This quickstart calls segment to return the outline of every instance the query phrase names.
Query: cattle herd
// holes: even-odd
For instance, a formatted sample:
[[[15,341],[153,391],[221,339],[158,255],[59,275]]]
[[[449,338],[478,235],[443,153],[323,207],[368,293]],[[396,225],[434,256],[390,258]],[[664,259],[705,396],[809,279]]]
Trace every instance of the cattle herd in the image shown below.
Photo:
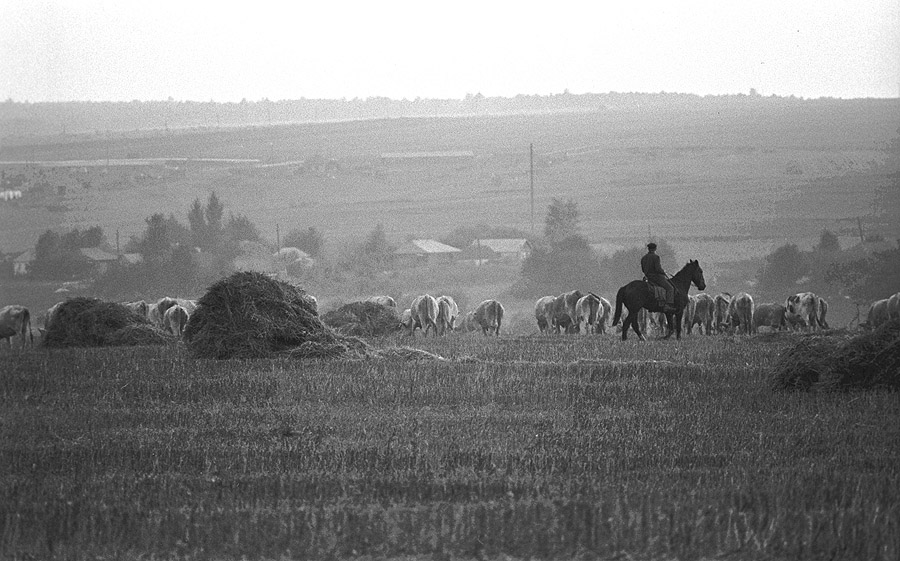
[[[737,294],[721,293],[714,296],[703,292],[691,296],[683,317],[683,327],[689,335],[695,326],[704,334],[729,333],[752,334],[764,329],[775,331],[801,329],[806,330],[827,329],[828,302],[812,292],[803,292],[789,296],[784,303],[756,303],[750,294],[743,292]],[[427,336],[430,331],[434,337],[454,331],[472,332],[480,329],[484,335],[499,336],[505,309],[498,300],[486,299],[461,317],[458,305],[451,296],[443,295],[436,298],[425,294],[414,298],[410,306],[400,314],[400,327],[413,336],[417,327]],[[610,301],[593,293],[575,290],[555,296],[545,296],[535,301],[534,314],[540,332],[603,334],[607,332],[611,309]],[[150,304],[142,300],[122,303],[132,311],[147,318],[151,324],[180,338],[189,319],[197,305],[196,300],[164,297]],[[30,342],[34,346],[30,312],[25,306],[9,305],[0,310],[0,337],[12,348],[12,338],[19,337],[23,348]],[[900,291],[890,297],[876,301],[870,308],[863,327],[873,329],[892,319],[900,319]],[[641,309],[638,320],[643,332],[652,327],[661,332],[667,328],[665,316]],[[396,302],[389,296],[374,296],[367,301],[396,309]],[[43,315],[42,334],[52,322],[56,311],[61,303],[57,303]]]

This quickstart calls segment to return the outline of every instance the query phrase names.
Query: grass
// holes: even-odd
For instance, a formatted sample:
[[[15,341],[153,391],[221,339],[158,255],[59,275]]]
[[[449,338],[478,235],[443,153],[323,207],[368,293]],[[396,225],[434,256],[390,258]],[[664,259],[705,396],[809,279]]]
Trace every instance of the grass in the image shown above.
[[[667,558],[812,559],[831,558],[896,559],[900,552],[900,404],[895,393],[771,393],[766,387],[770,367],[792,338],[686,339],[680,342],[621,342],[615,337],[524,337],[495,339],[472,335],[415,341],[415,346],[458,360],[445,362],[234,360],[190,360],[183,351],[144,349],[4,352],[0,388],[0,555],[9,558],[417,558]],[[410,340],[389,337],[374,344],[387,346]]]

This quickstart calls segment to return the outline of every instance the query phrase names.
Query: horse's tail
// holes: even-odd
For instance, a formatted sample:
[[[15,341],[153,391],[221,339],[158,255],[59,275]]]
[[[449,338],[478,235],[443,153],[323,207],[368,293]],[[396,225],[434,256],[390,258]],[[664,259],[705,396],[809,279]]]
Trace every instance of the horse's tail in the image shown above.
[[[623,302],[624,302],[625,288],[623,285],[618,291],[616,297],[616,307],[614,316],[613,321],[611,325],[616,326],[621,318]]]

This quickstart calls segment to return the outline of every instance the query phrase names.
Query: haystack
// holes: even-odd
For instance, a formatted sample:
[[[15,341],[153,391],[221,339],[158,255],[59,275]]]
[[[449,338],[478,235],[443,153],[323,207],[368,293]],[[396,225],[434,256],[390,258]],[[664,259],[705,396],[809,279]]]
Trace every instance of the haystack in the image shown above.
[[[341,356],[358,352],[359,345],[354,341],[334,333],[318,317],[314,301],[300,288],[257,272],[248,271],[235,273],[211,286],[205,295],[199,299],[197,308],[190,318],[183,337],[189,351],[194,357],[218,359],[239,358],[264,358],[281,354],[297,358],[319,358]]]
[[[878,388],[900,389],[900,320],[893,320],[872,331],[849,338],[826,336],[804,338],[780,355],[770,383],[774,389],[813,389],[825,391]]]
[[[344,305],[337,309],[326,313],[322,317],[322,321],[327,325],[342,334],[360,337],[366,337],[386,335],[398,331],[400,319],[395,308],[368,301],[359,301]]]
[[[67,300],[59,305],[46,328],[42,341],[43,345],[49,347],[78,347],[161,345],[174,342],[173,338],[150,324],[147,318],[135,313],[119,303],[107,302],[94,298],[78,297]]]

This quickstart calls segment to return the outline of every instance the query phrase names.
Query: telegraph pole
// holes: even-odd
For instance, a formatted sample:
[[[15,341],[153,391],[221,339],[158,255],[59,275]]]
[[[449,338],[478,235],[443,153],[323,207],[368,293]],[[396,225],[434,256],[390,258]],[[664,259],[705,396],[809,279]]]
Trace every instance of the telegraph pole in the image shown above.
[[[532,237],[534,234],[534,221],[535,217],[534,212],[534,176],[533,153],[533,143],[531,143],[529,152],[530,154],[530,204],[531,226],[531,231]]]

